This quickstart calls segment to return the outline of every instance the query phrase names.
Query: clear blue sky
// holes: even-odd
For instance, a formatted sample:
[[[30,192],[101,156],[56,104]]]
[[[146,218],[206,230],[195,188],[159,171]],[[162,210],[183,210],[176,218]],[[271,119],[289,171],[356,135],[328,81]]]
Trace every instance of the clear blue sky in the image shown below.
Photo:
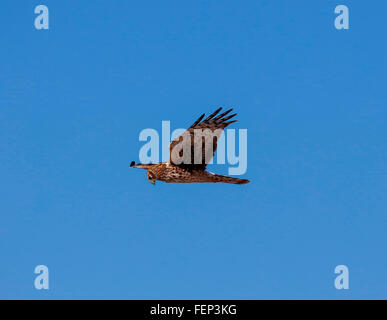
[[[0,298],[71,299],[227,299],[312,299],[387,298],[387,196],[387,160],[386,20],[387,3],[380,1],[224,1],[7,1],[0,4],[0,195]],[[129,162],[138,159],[138,133],[145,128],[161,128],[161,120],[170,120],[173,129],[189,126],[202,112],[210,112],[219,106],[235,106],[239,121],[231,127],[248,129],[248,169],[245,175],[252,183],[240,186],[223,184],[149,184],[143,171],[128,168]],[[50,30],[34,29],[34,7],[39,4],[46,4],[50,11]],[[50,271],[50,291],[34,290],[35,265],[47,265]],[[350,29],[339,31],[334,28],[334,7],[346,3],[350,13]],[[334,267],[340,264],[349,266],[350,289],[346,291],[334,289]],[[227,173],[227,165],[211,167],[214,172]]]

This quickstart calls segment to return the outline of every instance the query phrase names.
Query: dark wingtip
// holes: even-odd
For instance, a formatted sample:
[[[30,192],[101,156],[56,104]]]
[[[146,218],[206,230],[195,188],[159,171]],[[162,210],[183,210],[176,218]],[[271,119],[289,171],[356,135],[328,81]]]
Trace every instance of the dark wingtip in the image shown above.
[[[133,167],[135,165],[135,161],[133,161],[130,163],[130,167]]]
[[[236,113],[233,114],[228,116],[221,119],[221,121],[225,122],[226,121],[236,116],[238,114]]]
[[[233,110],[232,108],[228,110],[219,115],[212,120],[218,121],[219,120]]]
[[[199,122],[200,124],[200,122],[203,118],[205,116],[204,112],[191,126],[190,128],[191,128],[195,127]]]
[[[250,180],[246,179],[241,179],[241,181],[237,183],[240,184],[246,184],[250,182]]]
[[[222,111],[222,107],[219,108],[207,117],[204,121],[204,122],[208,122],[210,120],[216,115],[218,114],[221,109]]]
[[[223,122],[223,125],[226,127],[231,124],[235,122],[237,122],[237,120],[232,120],[234,121]]]

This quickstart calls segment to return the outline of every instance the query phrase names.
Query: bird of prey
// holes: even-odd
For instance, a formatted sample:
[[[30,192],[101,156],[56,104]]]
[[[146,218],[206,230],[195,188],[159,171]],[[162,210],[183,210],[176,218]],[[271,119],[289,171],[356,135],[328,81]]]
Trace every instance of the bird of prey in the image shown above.
[[[206,171],[206,167],[213,157],[216,151],[217,146],[217,142],[225,128],[237,120],[228,121],[237,114],[227,115],[234,109],[230,109],[218,115],[222,108],[220,108],[203,120],[205,114],[203,114],[182,134],[170,143],[169,150],[170,154],[169,161],[165,162],[150,164],[137,164],[132,160],[130,167],[143,169],[147,170],[147,178],[153,185],[157,180],[169,183],[190,183],[219,182],[237,184],[246,184],[250,180],[237,178],[211,173]]]

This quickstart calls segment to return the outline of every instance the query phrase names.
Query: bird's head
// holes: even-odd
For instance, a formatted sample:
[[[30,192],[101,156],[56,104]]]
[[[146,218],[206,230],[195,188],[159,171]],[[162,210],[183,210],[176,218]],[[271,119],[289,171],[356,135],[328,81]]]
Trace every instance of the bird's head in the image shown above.
[[[154,186],[157,179],[158,181],[157,170],[152,170],[158,165],[156,164],[136,164],[135,161],[132,161],[130,165],[130,167],[137,168],[139,168],[147,170],[147,178]]]
[[[147,171],[147,177],[148,181],[154,185],[155,185],[155,183],[157,179],[155,174],[149,169]]]

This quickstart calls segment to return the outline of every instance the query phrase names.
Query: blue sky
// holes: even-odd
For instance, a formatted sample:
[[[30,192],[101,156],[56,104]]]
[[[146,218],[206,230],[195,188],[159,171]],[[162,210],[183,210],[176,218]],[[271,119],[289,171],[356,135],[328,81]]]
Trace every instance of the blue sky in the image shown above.
[[[1,3],[0,54],[0,213],[0,299],[356,299],[387,298],[387,258],[386,254],[387,116],[385,16],[386,2],[346,1],[107,1],[6,1]],[[248,129],[248,169],[244,177],[252,180],[248,185],[206,184],[149,184],[143,171],[128,168],[129,161],[138,159],[138,152],[143,143],[137,140],[143,128],[161,129],[161,120],[170,120],[173,129],[189,126],[203,112],[211,112],[220,106],[234,107],[240,120],[231,127]],[[34,29],[34,7],[39,4],[46,4],[50,11],[50,30]],[[339,3],[349,6],[350,29],[338,31],[334,27],[334,9]],[[50,290],[34,289],[34,267],[47,264],[50,272]],[[334,269],[339,263],[349,267],[350,290],[336,290]],[[227,165],[213,165],[210,170],[227,174]]]

